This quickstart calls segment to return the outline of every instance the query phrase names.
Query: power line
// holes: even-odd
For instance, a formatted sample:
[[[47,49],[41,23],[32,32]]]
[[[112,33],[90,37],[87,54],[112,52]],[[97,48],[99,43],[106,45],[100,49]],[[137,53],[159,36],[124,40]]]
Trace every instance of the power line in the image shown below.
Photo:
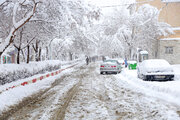
[[[147,1],[137,2],[125,4],[116,5],[106,6],[98,6],[102,8],[110,7],[114,7],[125,6],[135,4],[140,4],[150,2],[154,0],[145,0]]]

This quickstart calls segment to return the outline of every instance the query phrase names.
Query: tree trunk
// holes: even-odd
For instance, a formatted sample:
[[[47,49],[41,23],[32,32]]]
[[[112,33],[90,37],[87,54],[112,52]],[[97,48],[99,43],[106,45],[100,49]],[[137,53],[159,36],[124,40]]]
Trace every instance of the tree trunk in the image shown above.
[[[38,61],[41,61],[41,47],[39,50]]]
[[[30,55],[30,46],[28,44],[27,49],[27,59],[26,63],[29,63]]]
[[[17,64],[20,64],[20,50],[22,49],[18,49],[17,58]]]
[[[39,46],[38,45],[39,41],[37,39],[34,47],[34,45],[32,46],[35,52],[35,61],[39,62],[38,61],[39,59],[38,58],[38,52]]]
[[[26,60],[25,55],[23,49],[21,49],[21,51],[23,58],[23,62],[27,61]]]
[[[46,47],[46,48],[46,60],[49,60],[49,55],[48,57],[49,51],[48,47]]]
[[[70,60],[72,60],[73,59],[73,55],[70,51],[69,54]]]

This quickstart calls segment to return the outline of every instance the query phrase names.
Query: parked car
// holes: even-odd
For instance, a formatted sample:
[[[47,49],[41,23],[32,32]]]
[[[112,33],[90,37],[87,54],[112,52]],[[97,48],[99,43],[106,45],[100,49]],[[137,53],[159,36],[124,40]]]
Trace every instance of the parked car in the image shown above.
[[[144,80],[173,80],[174,78],[174,74],[173,69],[169,63],[165,60],[161,59],[151,59],[149,60],[145,60],[141,63],[138,64],[137,70],[138,78],[140,78]]]
[[[112,59],[108,60],[105,60],[100,66],[100,74],[115,73],[115,74],[120,73],[122,68],[120,63],[116,60],[110,60]]]

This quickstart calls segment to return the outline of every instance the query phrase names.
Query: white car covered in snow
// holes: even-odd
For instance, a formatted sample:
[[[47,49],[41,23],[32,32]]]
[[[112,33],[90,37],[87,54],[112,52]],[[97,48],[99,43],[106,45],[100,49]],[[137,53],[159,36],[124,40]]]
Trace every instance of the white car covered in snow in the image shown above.
[[[148,60],[145,60],[141,63],[138,64],[137,72],[138,76],[138,78],[140,78],[144,80],[173,80],[174,78],[174,74],[173,69],[169,63],[165,60],[161,59],[152,59]]]
[[[117,60],[113,60],[109,59],[111,60],[105,60],[100,66],[100,74],[114,73],[118,74],[116,73],[120,73],[122,68],[121,69],[121,65]]]

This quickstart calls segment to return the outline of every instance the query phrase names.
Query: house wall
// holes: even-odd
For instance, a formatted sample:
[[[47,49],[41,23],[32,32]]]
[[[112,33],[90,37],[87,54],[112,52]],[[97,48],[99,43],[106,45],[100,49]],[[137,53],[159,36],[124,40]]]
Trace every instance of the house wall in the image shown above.
[[[160,51],[159,57],[165,59],[171,64],[180,64],[180,46],[179,48],[180,44],[180,40],[160,40],[159,43],[159,53]],[[167,46],[172,47],[173,47],[173,54],[169,54],[165,53],[166,49],[165,47],[169,47]]]
[[[161,9],[160,15],[159,17],[159,21],[168,23],[169,24],[173,27],[180,27],[180,21],[179,23],[180,17],[180,2],[170,2],[166,3],[161,1],[162,0],[154,0],[146,2],[143,2],[146,0],[135,0],[141,4],[137,4],[137,6],[140,6],[144,4],[149,4],[156,7],[156,8],[160,10]]]
[[[149,4],[155,7],[160,10],[161,10],[159,17],[159,21],[161,22],[165,22],[169,24],[174,28],[176,28],[178,27],[179,29],[174,31],[174,34],[167,36],[163,36],[159,39],[166,38],[180,38],[180,6],[180,2],[170,2],[166,3],[161,1],[163,0],[154,0],[146,2],[143,2],[146,0],[135,0],[140,3],[136,5],[138,7],[144,4]],[[168,61],[172,64],[180,64],[180,40],[158,40],[157,45],[158,46],[154,45],[155,46],[151,50],[156,53],[156,49],[158,50],[157,57],[158,58],[162,59],[166,59]],[[165,51],[165,47],[167,46],[173,46],[173,54],[166,54]],[[149,55],[153,57],[150,58],[153,58],[154,57],[151,55]]]

